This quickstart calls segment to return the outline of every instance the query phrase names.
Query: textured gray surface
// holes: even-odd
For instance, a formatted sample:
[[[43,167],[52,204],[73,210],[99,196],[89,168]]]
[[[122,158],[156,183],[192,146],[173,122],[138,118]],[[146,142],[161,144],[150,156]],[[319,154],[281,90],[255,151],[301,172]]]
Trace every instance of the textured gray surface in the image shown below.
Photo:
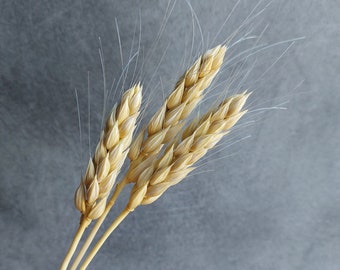
[[[264,76],[260,77],[290,44],[285,43],[259,53],[255,68],[242,85],[254,91],[249,108],[255,110],[289,100],[286,111],[271,110],[264,114],[252,113],[243,121],[256,120],[255,124],[235,130],[229,142],[250,134],[251,138],[211,155],[198,172],[179,185],[169,190],[164,197],[152,205],[140,208],[127,219],[107,242],[89,269],[279,269],[337,270],[340,266],[340,151],[339,147],[340,129],[340,75],[340,8],[338,0],[310,1],[276,0],[256,20],[255,34],[269,26],[260,43],[270,44],[305,35],[305,40],[296,42],[280,60]],[[97,138],[102,107],[102,87],[100,63],[98,53],[98,35],[102,40],[108,79],[118,78],[121,70],[119,49],[114,18],[119,22],[125,65],[128,57],[140,11],[142,22],[141,47],[150,48],[166,11],[167,1],[137,1],[69,1],[2,1],[0,6],[0,269],[57,269],[63,257],[77,226],[79,215],[73,206],[73,193],[79,181],[80,169],[86,158],[81,161],[77,124],[77,114],[73,88],[79,89],[80,105],[84,131],[84,157],[88,151],[86,147],[87,71],[90,71],[91,89],[91,127],[92,148]],[[144,68],[145,95],[152,98],[148,111],[155,112],[163,95],[173,84],[183,68],[176,68],[182,59],[185,43],[191,41],[191,15],[189,6],[179,1],[168,20],[166,29]],[[236,1],[214,1],[212,5],[205,1],[191,1],[201,23],[204,39],[211,40]],[[243,0],[239,5],[222,31],[214,45],[225,38],[240,25],[255,5],[255,1]],[[166,47],[167,51],[151,84],[150,79]],[[239,51],[249,48],[254,42],[245,42],[235,46]],[[115,211],[124,206],[125,192]],[[230,69],[225,68],[221,77],[228,76]],[[252,60],[243,67],[246,72],[251,66]],[[187,56],[184,64],[190,64]]]

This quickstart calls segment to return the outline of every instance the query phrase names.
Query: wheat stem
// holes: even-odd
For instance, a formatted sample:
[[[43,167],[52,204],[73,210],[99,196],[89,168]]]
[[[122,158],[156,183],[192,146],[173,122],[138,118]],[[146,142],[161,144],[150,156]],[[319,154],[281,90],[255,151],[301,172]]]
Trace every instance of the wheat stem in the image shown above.
[[[157,157],[162,151],[164,145],[169,144],[177,134],[181,133],[187,117],[194,109],[204,96],[204,91],[211,83],[222,65],[226,47],[220,45],[203,54],[196,61],[183,75],[178,81],[174,90],[157,113],[152,118],[146,128],[142,130],[131,144],[132,136],[141,103],[141,88],[139,84],[134,86],[125,93],[118,108],[113,110],[108,119],[97,147],[94,157],[90,160],[86,174],[82,180],[75,194],[75,204],[86,219],[93,220],[98,219],[75,259],[70,269],[75,270],[83,258],[98,231],[125,185],[134,183],[129,202],[126,207],[114,222],[110,226],[99,240],[81,265],[81,269],[85,269],[109,236],[128,214],[141,204],[149,204],[158,198],[169,187],[179,182],[193,169],[192,165],[220,140],[224,134],[218,134],[224,127],[219,127],[219,123],[215,123],[208,132],[209,125],[216,120],[205,122],[197,126],[198,131],[192,134],[195,129],[195,123],[186,133],[190,134],[185,143],[180,140],[166,151],[166,155],[158,162]],[[107,199],[128,152],[131,162],[127,173],[123,181],[117,185],[113,194],[107,204]],[[85,228],[80,229],[72,243],[67,259],[68,264],[76,249]],[[220,119],[223,125],[229,124]]]
[[[79,229],[64,260],[61,270],[67,269],[69,263],[86,228],[92,220],[99,218],[105,210],[108,197],[119,173],[129,149],[142,100],[142,88],[140,84],[136,84],[124,93],[118,107],[114,107],[108,118],[95,152],[94,156],[90,159],[86,173],[75,193],[75,206],[82,214],[82,220],[88,220],[86,227]],[[112,206],[120,192],[119,189],[121,185],[117,185],[116,189],[119,193],[112,197]],[[98,227],[93,227],[98,229],[102,223],[105,217],[104,216]],[[88,245],[90,245],[95,234],[91,238]],[[80,260],[84,254],[79,256]],[[88,247],[85,247],[85,253],[86,251]]]
[[[60,270],[66,270],[73,255],[85,230],[87,228],[91,221],[85,218],[84,218],[79,225],[78,229],[67,252],[61,265]]]
[[[83,263],[80,268],[80,270],[85,270],[92,260],[104,243],[111,234],[117,227],[126,217],[130,212],[131,211],[127,208],[125,208],[110,226],[105,232],[102,236],[98,241],[94,247],[90,252]]]
[[[75,270],[81,261],[92,242],[94,238],[105,219],[111,209],[115,203],[119,195],[127,184],[128,183],[124,180],[117,184],[113,194],[106,206],[106,208],[102,215],[96,222],[88,236],[85,241],[81,249],[75,259],[70,269],[71,270]]]

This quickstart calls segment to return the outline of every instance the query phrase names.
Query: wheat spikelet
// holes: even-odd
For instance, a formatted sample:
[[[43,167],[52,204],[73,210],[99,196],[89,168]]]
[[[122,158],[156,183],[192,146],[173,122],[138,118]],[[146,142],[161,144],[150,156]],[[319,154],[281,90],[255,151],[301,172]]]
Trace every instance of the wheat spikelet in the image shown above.
[[[142,96],[142,87],[138,84],[125,92],[118,107],[113,109],[106,122],[106,125],[102,133],[94,155],[89,162],[86,173],[75,193],[75,206],[81,212],[83,217],[91,220],[96,219],[101,216],[105,209],[107,199],[114,184],[117,176],[125,160],[132,138],[133,133],[141,104]]]
[[[186,177],[194,169],[193,165],[220,141],[246,112],[247,111],[242,109],[250,93],[244,93],[227,98],[217,107],[212,109],[199,119],[194,120],[184,131],[182,137],[178,137],[171,143],[170,143],[160,159],[154,158],[148,165],[145,170],[138,175],[137,180],[132,189],[127,208],[132,211],[138,206],[152,203],[156,200],[170,187],[176,184]]]
[[[226,50],[226,47],[220,45],[210,50],[209,50],[197,59],[194,64],[190,67],[178,81],[174,90],[161,107],[151,119],[148,124],[147,128],[143,129],[131,144],[131,148],[128,155],[131,161],[130,168],[125,178],[127,182],[137,182],[137,176],[149,166],[153,159],[151,156],[157,155],[160,151],[165,143],[169,142],[172,138],[180,132],[184,125],[184,119],[192,112],[196,105],[200,102],[204,95],[204,90],[209,86],[221,67]],[[148,135],[144,139],[146,131]]]

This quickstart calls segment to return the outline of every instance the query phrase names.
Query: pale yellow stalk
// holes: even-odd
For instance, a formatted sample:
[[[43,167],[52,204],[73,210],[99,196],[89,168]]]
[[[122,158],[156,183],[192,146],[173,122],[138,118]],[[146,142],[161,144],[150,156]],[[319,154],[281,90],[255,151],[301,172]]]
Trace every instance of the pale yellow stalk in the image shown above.
[[[187,70],[177,82],[174,90],[166,100],[162,106],[151,119],[146,129],[144,129],[136,136],[131,145],[128,155],[131,161],[129,169],[124,179],[121,183],[122,187],[129,183],[135,183],[137,180],[136,176],[147,168],[161,150],[164,144],[180,132],[184,125],[184,120],[194,109],[202,99],[204,95],[204,91],[211,83],[216,76],[222,64],[226,50],[225,46],[220,45],[206,52],[196,60],[194,64]],[[109,204],[103,215],[97,222],[95,226],[92,230],[74,261],[71,270],[75,270],[88,248],[110,209]],[[118,196],[122,188],[119,190]]]
[[[107,199],[115,182],[126,157],[132,138],[140,108],[142,99],[142,87],[138,84],[126,91],[123,96],[118,108],[114,108],[107,119],[105,128],[102,133],[94,155],[89,162],[86,173],[75,193],[75,207],[82,213],[80,225],[61,266],[60,270],[66,270],[71,258],[74,253],[83,233],[92,220],[99,218],[105,211]]]

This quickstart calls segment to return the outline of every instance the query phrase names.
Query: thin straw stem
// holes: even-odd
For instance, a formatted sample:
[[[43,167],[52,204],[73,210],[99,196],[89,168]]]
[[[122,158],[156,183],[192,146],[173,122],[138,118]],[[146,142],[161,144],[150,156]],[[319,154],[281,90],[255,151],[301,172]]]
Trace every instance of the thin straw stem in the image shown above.
[[[98,241],[94,247],[86,258],[83,264],[81,265],[80,270],[85,270],[92,260],[104,243],[111,234],[117,227],[126,217],[130,212],[131,211],[129,208],[125,208],[115,220],[104,233],[100,239]]]
[[[91,221],[88,219],[84,218],[79,225],[78,229],[67,252],[61,265],[60,270],[66,270],[75,251],[84,232],[90,223]]]
[[[75,259],[70,269],[71,270],[76,270],[77,267],[81,261],[92,242],[94,238],[105,219],[111,209],[115,203],[119,195],[127,184],[125,180],[124,178],[124,180],[117,184],[113,194],[109,202],[108,202],[105,210],[101,217],[97,220],[82,247]]]

